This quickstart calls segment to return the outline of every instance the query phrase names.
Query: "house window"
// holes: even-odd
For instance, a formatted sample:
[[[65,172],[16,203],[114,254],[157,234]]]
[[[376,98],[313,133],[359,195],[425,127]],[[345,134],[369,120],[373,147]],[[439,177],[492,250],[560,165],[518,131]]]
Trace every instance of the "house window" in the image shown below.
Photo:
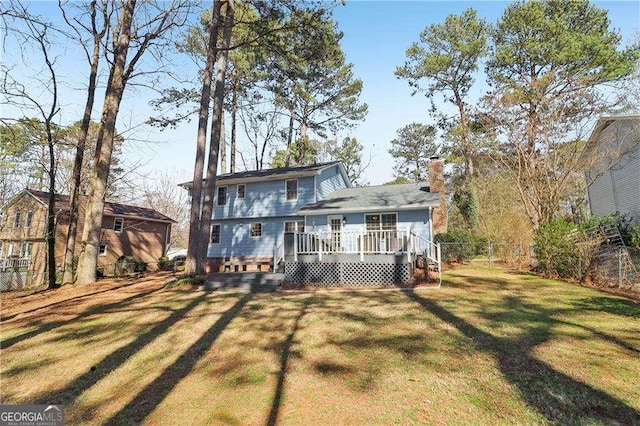
[[[220,243],[221,229],[221,225],[219,224],[212,224],[211,226],[210,243],[213,244],[218,244]]]
[[[14,226],[15,228],[19,228],[20,227],[21,219],[21,212],[17,212],[15,213],[14,222]]]
[[[106,256],[107,254],[107,248],[108,248],[107,244],[100,244],[99,247],[99,256]]]
[[[367,231],[387,230],[396,230],[397,222],[397,213],[387,213],[385,214],[369,214],[365,215],[365,222]]]
[[[287,180],[286,183],[286,200],[289,201],[297,200],[298,196],[298,181],[296,180]]]
[[[305,226],[304,227],[305,222],[303,221],[288,221],[290,222],[285,222],[285,233],[302,232],[304,232]]]
[[[116,233],[120,233],[123,231],[124,227],[124,219],[120,218],[115,218],[114,221],[113,229]]]
[[[13,256],[14,248],[14,242],[9,242],[8,244],[7,253],[6,257],[8,258]]]
[[[217,205],[220,206],[226,205],[227,199],[227,187],[218,187],[217,190]]]
[[[0,242],[0,259],[4,258],[3,257],[4,251],[3,253],[4,243],[2,242]]]
[[[28,211],[30,212],[27,212],[25,220],[25,227],[30,228],[32,223],[33,215],[33,211]]]
[[[21,246],[20,257],[23,258],[30,258],[32,253],[32,242],[22,242]]]
[[[238,184],[237,187],[237,198],[240,199],[244,199],[245,197],[245,184]]]
[[[252,238],[261,238],[262,234],[262,223],[255,222],[250,224],[250,234]]]

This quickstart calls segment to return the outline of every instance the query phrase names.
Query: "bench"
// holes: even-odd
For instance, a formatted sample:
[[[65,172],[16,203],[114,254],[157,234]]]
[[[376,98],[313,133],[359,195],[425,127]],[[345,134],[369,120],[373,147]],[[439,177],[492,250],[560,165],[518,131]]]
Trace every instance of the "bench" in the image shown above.
[[[263,266],[268,266],[270,272],[273,266],[272,261],[266,260],[262,261],[254,260],[243,260],[239,261],[226,261],[222,263],[224,267],[224,272],[247,272],[247,266],[256,266],[257,271],[261,271]]]

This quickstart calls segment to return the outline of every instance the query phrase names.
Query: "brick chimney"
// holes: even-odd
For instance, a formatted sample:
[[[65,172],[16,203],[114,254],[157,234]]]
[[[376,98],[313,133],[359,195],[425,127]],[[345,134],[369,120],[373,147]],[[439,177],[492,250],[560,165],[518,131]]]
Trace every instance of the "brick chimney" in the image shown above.
[[[444,165],[444,160],[437,156],[435,156],[430,158],[428,168],[428,174],[429,192],[437,192],[439,195],[439,207],[434,208],[432,213],[433,229],[434,235],[447,232],[447,210],[445,194]]]

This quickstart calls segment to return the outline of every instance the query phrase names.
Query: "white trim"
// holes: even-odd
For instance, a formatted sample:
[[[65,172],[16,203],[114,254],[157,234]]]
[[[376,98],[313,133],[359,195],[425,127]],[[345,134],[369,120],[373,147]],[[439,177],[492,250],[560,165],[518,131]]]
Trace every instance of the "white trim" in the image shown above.
[[[222,185],[220,186],[216,186],[215,202],[215,206],[226,206],[229,199],[229,195],[228,186],[226,185]],[[225,203],[220,205],[219,200],[219,192],[223,187],[225,190]]]
[[[250,222],[249,225],[249,232],[250,238],[255,239],[261,239],[263,235],[263,231],[264,223],[262,222]],[[260,224],[260,235],[258,236],[253,236],[252,233],[252,225],[255,224]]]
[[[124,218],[118,217],[114,217],[113,227],[112,227],[114,232],[119,234],[123,232],[124,228]],[[116,229],[116,224],[119,222],[117,221],[121,221],[120,231]]]
[[[298,179],[287,179],[284,181],[285,185],[285,201],[288,202],[297,202],[299,198],[299,184]],[[289,191],[288,188],[288,182],[292,182],[293,181],[297,182],[296,183],[296,197],[292,199],[289,199],[288,196]]]
[[[211,223],[211,225],[209,235],[209,244],[214,245],[219,245],[221,244],[222,234],[222,224],[217,222],[215,223]],[[212,233],[214,225],[219,227],[218,238],[218,242],[213,242],[212,239]]]
[[[365,231],[367,230],[366,225],[367,225],[366,218],[367,215],[372,215],[376,214],[381,216],[386,214],[387,215],[391,214],[395,215],[396,219],[395,221],[396,223],[395,229],[397,232],[398,228],[398,212],[392,211],[382,211],[384,212],[367,213],[363,214],[363,223]],[[382,224],[382,219],[380,216],[380,224],[379,231],[383,231]]]
[[[246,184],[242,183],[240,183],[236,185],[236,199],[239,200],[244,200],[246,197]],[[242,186],[244,188],[242,197],[239,196],[239,188]]]
[[[108,244],[99,244],[99,247],[98,256],[103,257],[107,256],[108,250]],[[101,251],[101,249],[104,245],[104,251]]]

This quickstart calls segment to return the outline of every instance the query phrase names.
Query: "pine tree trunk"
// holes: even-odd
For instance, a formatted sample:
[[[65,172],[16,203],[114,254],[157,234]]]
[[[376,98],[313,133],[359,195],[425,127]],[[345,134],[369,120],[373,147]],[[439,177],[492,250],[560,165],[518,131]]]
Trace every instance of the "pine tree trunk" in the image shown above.
[[[103,37],[98,33],[96,33],[94,27],[94,47],[91,62],[89,83],[85,108],[81,125],[81,134],[75,154],[70,197],[70,206],[69,227],[67,233],[65,254],[63,266],[63,284],[68,284],[73,282],[74,278],[73,263],[78,224],[78,209],[82,167],[84,160],[84,153],[86,146],[95,96],[98,66],[100,51],[100,41]],[[92,22],[95,22],[95,10],[96,0],[91,2],[92,18]]]
[[[196,150],[193,180],[191,191],[191,201],[188,248],[185,269],[186,274],[201,274],[205,268],[202,259],[206,258],[206,252],[202,257],[198,251],[200,246],[199,242],[201,225],[200,221],[201,217],[202,183],[204,168],[206,141],[206,133],[209,114],[209,109],[211,94],[211,83],[214,65],[217,53],[217,42],[220,19],[221,0],[215,0],[212,10],[211,25],[209,35],[207,59],[203,75],[203,85],[201,93]]]
[[[225,126],[225,122],[224,111],[221,116],[220,124],[221,128],[220,133],[220,173],[225,175],[226,171],[226,141]],[[213,128],[211,133],[213,136]]]
[[[104,203],[111,160],[114,144],[116,121],[126,82],[124,72],[130,40],[133,16],[136,0],[129,0],[123,6],[118,23],[119,37],[114,42],[114,61],[111,68],[104,101],[101,125],[96,144],[96,153],[94,165],[91,175],[89,193],[87,200],[83,233],[82,250],[78,266],[77,284],[90,284],[95,282],[102,223]]]
[[[209,239],[209,231],[212,218],[213,206],[213,202],[216,186],[216,178],[222,128],[222,122],[225,80],[229,48],[231,43],[231,34],[233,25],[235,8],[234,0],[227,0],[224,15],[224,29],[221,54],[218,63],[214,96],[211,143],[209,149],[207,175],[204,187],[204,197],[202,211],[200,235],[198,255],[198,261],[202,262],[203,268],[206,262]]]
[[[47,121],[46,123],[49,154],[49,168],[48,172],[49,182],[49,197],[48,202],[47,225],[46,241],[47,245],[47,268],[48,272],[47,276],[48,289],[57,288],[56,277],[55,246],[56,223],[55,212],[55,161],[54,142],[52,136],[51,122]]]
[[[231,131],[230,154],[230,173],[235,173],[236,169],[236,137],[237,115],[237,91],[234,90],[233,95],[232,103],[231,120]]]

